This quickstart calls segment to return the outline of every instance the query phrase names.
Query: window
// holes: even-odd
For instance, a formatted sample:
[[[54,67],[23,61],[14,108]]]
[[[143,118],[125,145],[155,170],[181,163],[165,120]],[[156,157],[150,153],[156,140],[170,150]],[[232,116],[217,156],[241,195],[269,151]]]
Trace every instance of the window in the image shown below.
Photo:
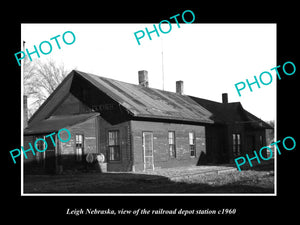
[[[169,153],[171,158],[176,158],[176,147],[175,142],[176,144],[175,139],[175,132],[173,131],[169,131],[168,134],[169,149]]]
[[[81,161],[82,159],[83,152],[84,146],[83,139],[84,139],[82,134],[78,134],[74,135],[76,136],[76,149],[75,156],[77,161]]]
[[[189,132],[189,140],[190,152],[190,156],[192,157],[196,157],[196,148],[195,133],[193,132]]]
[[[259,137],[260,144],[260,148],[264,146],[263,141],[263,136],[261,134]]]
[[[40,152],[40,151],[44,150],[45,148],[45,142],[40,140],[41,141],[36,142],[36,148],[39,150],[41,150],[39,151],[36,151],[36,159],[38,163],[42,163],[42,159],[43,161],[45,157],[45,152]],[[35,141],[38,139],[44,139],[44,136],[36,136]]]
[[[240,155],[241,153],[241,141],[240,134],[236,133],[237,134],[233,134],[233,156],[235,157]]]
[[[108,157],[109,161],[120,161],[120,153],[119,136],[119,131],[109,131],[108,134]]]
[[[45,142],[41,140],[37,142],[35,142],[36,146],[35,146],[38,150],[42,151],[45,150],[46,146],[45,147]],[[44,139],[44,136],[37,136],[35,141],[38,139]]]

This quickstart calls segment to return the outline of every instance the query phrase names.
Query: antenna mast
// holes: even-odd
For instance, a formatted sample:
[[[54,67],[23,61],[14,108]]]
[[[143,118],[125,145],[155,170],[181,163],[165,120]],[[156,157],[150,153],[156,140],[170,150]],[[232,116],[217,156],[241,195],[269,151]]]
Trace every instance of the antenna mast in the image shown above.
[[[163,39],[161,39],[161,45],[162,53],[161,51],[162,57],[162,90],[164,90],[164,69],[163,54]]]

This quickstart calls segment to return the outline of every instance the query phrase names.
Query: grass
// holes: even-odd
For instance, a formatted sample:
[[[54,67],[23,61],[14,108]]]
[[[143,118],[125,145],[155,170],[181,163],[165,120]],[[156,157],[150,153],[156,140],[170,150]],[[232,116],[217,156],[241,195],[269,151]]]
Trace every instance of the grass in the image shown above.
[[[205,174],[193,177],[178,179],[174,181],[165,176],[158,175],[131,173],[93,173],[89,172],[85,173],[54,175],[25,175],[24,180],[24,193],[274,193],[274,173],[272,165],[267,165],[240,171],[230,172],[222,174]]]

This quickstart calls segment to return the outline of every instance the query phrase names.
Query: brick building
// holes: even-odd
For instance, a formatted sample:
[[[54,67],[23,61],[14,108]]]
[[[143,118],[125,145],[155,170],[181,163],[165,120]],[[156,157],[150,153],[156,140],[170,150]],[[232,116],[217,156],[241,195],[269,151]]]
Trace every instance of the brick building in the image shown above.
[[[58,142],[56,136],[56,147],[50,144],[45,152],[34,155],[28,155],[29,159],[24,159],[26,171],[46,170],[51,171],[86,168],[96,162],[97,155],[102,157],[107,164],[107,171],[137,171],[150,169],[204,164],[209,163],[231,163],[235,157],[252,151],[257,147],[265,145],[265,129],[272,127],[242,108],[240,103],[228,103],[227,95],[223,93],[223,102],[220,103],[185,95],[183,93],[183,81],[176,82],[176,93],[150,88],[148,84],[148,71],[139,71],[139,85],[131,84],[78,71],[73,70],[62,82],[30,119],[24,131],[24,149],[28,148],[28,143],[44,137],[63,128],[67,128],[71,133],[71,140],[66,143]]]

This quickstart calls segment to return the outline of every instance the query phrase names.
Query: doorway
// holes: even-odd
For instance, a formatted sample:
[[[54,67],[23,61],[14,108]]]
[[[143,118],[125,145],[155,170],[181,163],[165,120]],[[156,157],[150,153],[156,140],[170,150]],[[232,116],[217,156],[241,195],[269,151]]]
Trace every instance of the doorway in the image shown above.
[[[143,145],[144,163],[144,170],[154,170],[153,153],[153,133],[151,132],[143,132]]]
[[[36,152],[36,158],[39,165],[43,168],[45,172],[49,172],[51,173],[55,171],[56,165],[56,148],[52,141],[57,142],[56,141],[56,136],[55,136],[53,141],[51,140],[50,139],[49,134],[47,138],[47,136],[41,135],[43,136],[37,136],[36,139],[35,143],[35,147],[41,151],[39,151]],[[47,143],[47,146],[46,147],[45,142]],[[38,141],[37,142],[38,139],[42,139]],[[44,139],[45,141],[43,141],[41,140]]]
[[[247,135],[246,143],[247,151],[247,152],[251,152],[255,150],[255,136],[253,135]]]

